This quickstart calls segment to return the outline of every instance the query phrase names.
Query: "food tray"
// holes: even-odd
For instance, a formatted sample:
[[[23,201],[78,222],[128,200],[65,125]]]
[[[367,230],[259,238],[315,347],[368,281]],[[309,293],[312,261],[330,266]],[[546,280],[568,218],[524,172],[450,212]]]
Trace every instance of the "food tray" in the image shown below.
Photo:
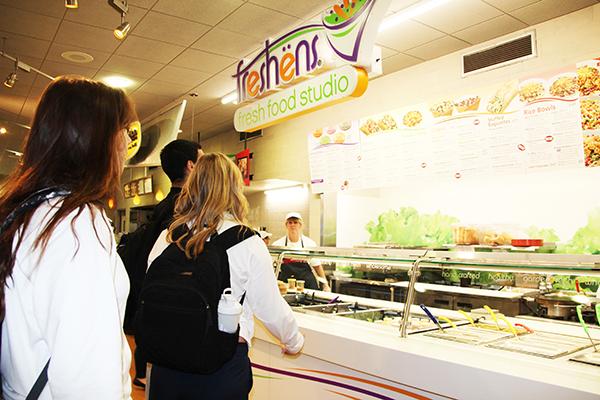
[[[553,359],[579,351],[592,346],[588,338],[540,332],[535,332],[531,334],[505,340],[500,342],[489,344],[487,346],[493,348]]]
[[[587,353],[581,354],[572,358],[569,359],[572,361],[574,361],[592,365],[596,366],[600,366],[600,352],[594,352],[592,353]]]
[[[503,331],[483,328],[471,325],[467,325],[454,328],[444,329],[444,332],[438,331],[426,333],[425,336],[428,336],[461,343],[475,345],[483,345],[513,336],[511,333]]]

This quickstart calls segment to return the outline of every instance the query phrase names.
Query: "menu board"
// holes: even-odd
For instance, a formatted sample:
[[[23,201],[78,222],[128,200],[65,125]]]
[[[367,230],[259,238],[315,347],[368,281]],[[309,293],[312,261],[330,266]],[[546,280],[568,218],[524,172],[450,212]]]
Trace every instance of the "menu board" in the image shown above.
[[[583,133],[584,153],[585,166],[592,167],[600,166],[600,58],[586,61],[577,64],[578,87],[579,91],[581,108],[581,124]]]
[[[310,133],[309,148],[313,192],[397,186],[406,180],[418,178],[443,179],[456,179],[503,174],[524,174],[532,171],[600,166],[600,58],[544,73],[513,80],[469,94],[443,96],[432,103],[421,103],[354,121],[343,122],[338,125],[318,129]]]

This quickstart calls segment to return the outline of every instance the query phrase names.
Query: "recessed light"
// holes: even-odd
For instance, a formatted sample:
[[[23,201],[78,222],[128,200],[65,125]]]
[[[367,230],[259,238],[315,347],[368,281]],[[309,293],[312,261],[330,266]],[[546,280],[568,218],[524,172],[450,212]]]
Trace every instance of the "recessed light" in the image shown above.
[[[122,76],[118,76],[114,75],[116,76],[109,76],[102,79],[103,82],[112,87],[119,88],[126,88],[134,84],[134,83],[135,82],[128,78]]]
[[[7,133],[7,129],[4,127],[0,127],[0,134],[5,134]]]
[[[66,51],[62,53],[61,52],[61,57],[69,61],[77,63],[89,63],[93,61],[94,57],[91,55],[83,52],[77,51]]]

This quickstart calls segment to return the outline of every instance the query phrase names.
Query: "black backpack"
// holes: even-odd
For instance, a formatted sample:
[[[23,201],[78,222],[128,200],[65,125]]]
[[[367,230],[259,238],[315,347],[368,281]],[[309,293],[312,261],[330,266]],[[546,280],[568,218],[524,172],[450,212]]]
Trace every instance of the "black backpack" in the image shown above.
[[[147,273],[140,295],[140,302],[136,319],[136,343],[146,355],[149,363],[189,373],[208,374],[216,371],[232,358],[238,342],[239,329],[233,334],[218,331],[217,308],[220,297],[224,289],[231,287],[228,257],[226,250],[256,234],[251,228],[237,225],[218,235],[214,235],[205,244],[203,252],[193,259],[188,259],[185,254],[175,243],[171,243],[152,263]],[[178,231],[173,236],[179,237],[186,231]]]

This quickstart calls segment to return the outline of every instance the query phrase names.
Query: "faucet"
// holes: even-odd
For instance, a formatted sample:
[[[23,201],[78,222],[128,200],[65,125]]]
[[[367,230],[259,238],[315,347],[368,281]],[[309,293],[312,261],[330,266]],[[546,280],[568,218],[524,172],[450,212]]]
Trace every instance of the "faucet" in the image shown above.
[[[403,318],[400,325],[400,334],[402,338],[407,338],[407,327],[410,320],[410,310],[412,305],[414,301],[415,293],[415,286],[419,276],[421,275],[420,268],[420,263],[425,260],[425,258],[429,250],[426,250],[423,255],[417,258],[408,272],[409,278],[410,276],[409,283],[407,290],[406,300],[404,305]]]

